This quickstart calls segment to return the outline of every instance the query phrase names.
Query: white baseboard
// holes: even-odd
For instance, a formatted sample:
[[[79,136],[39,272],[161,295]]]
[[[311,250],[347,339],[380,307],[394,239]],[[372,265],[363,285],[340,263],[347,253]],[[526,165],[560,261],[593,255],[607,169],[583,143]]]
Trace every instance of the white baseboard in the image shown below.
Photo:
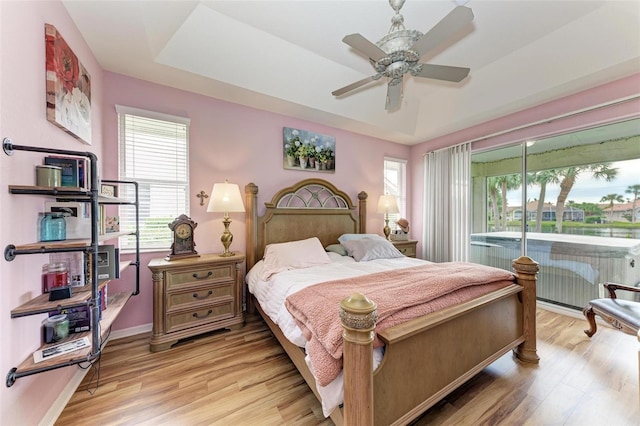
[[[84,377],[89,370],[85,369],[77,368],[76,372],[61,392],[47,412],[42,420],[40,421],[39,426],[49,426],[54,424],[75,392],[77,388],[82,381]]]
[[[552,312],[562,315],[571,317],[586,321],[585,322],[585,327],[589,327],[587,321],[584,315],[581,311],[550,303],[542,301],[537,301],[537,307]],[[613,328],[612,326],[598,316],[595,316],[595,320],[598,325],[602,325],[607,326]]]
[[[584,316],[581,311],[550,303],[538,300],[536,303],[539,308],[552,312],[571,317],[577,318],[584,319]]]
[[[152,323],[149,323],[138,326],[120,330],[113,331],[110,335],[109,340],[114,339],[118,339],[145,333],[150,333],[152,330]]]
[[[75,373],[61,392],[38,425],[41,426],[49,426],[54,425],[60,415],[84,378],[90,369],[77,368]],[[113,339],[117,339],[131,336],[139,334],[151,332],[152,328],[152,323],[120,330],[113,331],[108,337],[107,342]]]

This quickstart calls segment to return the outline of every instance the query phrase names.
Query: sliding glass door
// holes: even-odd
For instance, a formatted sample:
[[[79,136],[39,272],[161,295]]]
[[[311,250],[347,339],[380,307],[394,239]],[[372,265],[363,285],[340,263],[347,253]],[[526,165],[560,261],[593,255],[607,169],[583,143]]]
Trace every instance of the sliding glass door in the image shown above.
[[[640,283],[640,118],[479,153],[472,154],[473,214],[471,261],[509,269],[511,260],[524,253],[540,263],[538,299],[580,310],[590,300],[604,295],[600,283],[612,281],[634,286]]]

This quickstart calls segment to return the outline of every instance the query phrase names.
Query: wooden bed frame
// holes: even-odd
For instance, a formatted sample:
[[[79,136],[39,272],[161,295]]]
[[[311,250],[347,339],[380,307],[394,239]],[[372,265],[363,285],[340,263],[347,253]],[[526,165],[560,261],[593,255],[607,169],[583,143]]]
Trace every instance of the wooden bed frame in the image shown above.
[[[336,425],[378,425],[407,424],[501,356],[512,350],[517,358],[528,363],[537,363],[535,314],[536,306],[536,275],[539,265],[526,256],[513,261],[516,277],[515,284],[465,303],[442,310],[385,330],[378,335],[386,345],[384,357],[376,372],[372,371],[373,332],[376,316],[375,303],[360,294],[352,295],[341,302],[340,315],[344,329],[344,405],[330,415]],[[251,268],[263,256],[265,245],[317,236],[324,246],[335,243],[342,233],[365,233],[367,193],[359,193],[357,211],[349,196],[330,183],[321,179],[307,179],[278,192],[266,206],[266,213],[259,217],[257,203],[258,187],[251,183],[246,186],[247,268]],[[257,309],[318,398],[315,381],[305,362],[303,350],[287,340],[281,331],[255,302]],[[254,301],[250,299],[249,309],[254,310]]]

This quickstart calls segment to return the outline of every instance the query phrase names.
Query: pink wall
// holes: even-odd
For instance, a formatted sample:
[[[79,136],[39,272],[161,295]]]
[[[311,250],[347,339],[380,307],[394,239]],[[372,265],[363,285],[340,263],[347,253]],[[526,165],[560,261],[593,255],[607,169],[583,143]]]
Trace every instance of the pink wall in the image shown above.
[[[0,136],[11,138],[16,145],[28,145],[76,150],[88,150],[100,154],[102,150],[102,100],[103,72],[61,3],[46,1],[0,1],[0,49],[1,53],[0,74]],[[85,145],[46,120],[45,109],[45,62],[44,23],[54,24],[92,77],[92,146]],[[12,367],[17,366],[40,345],[40,323],[46,315],[40,315],[11,319],[8,312],[41,292],[40,275],[41,265],[48,262],[45,255],[17,256],[13,263],[0,259],[0,280],[2,287],[0,294],[0,325],[2,344],[0,351],[0,374],[4,377]],[[16,151],[11,158],[0,151],[1,210],[0,239],[3,248],[9,244],[22,244],[36,241],[38,212],[43,211],[43,199],[39,197],[10,195],[6,189],[9,184],[31,185],[35,183],[34,165],[42,163],[42,155]],[[11,388],[0,385],[0,423],[7,425],[37,425],[75,372],[75,368],[66,368],[19,379]]]
[[[640,101],[637,97],[640,93],[640,73],[606,84],[557,100],[453,133],[416,145],[411,147],[411,161],[410,178],[412,185],[410,196],[412,203],[411,215],[414,219],[412,226],[415,238],[421,240],[423,233],[422,219],[424,215],[423,208],[424,178],[424,166],[423,157],[425,153],[473,140],[472,149],[477,150],[515,143],[585,128],[626,118],[640,116]],[[634,96],[632,100],[591,110],[595,106],[600,106],[618,100],[622,100]],[[559,117],[567,114],[571,116],[549,122],[549,118]],[[419,245],[419,256],[423,253]]]
[[[246,107],[112,73],[105,72],[104,133],[104,178],[117,178],[117,115],[114,108],[117,104],[190,118],[190,216],[198,225],[196,232],[197,250],[201,253],[217,252],[223,250],[219,238],[223,230],[222,215],[206,213],[206,205],[200,206],[196,196],[202,189],[209,195],[214,182],[228,181],[239,184],[242,191],[247,183],[253,182],[259,186],[258,203],[262,206],[281,188],[307,178],[324,178],[346,192],[356,201],[358,192],[365,190],[369,195],[367,228],[373,232],[381,232],[383,225],[382,216],[376,213],[377,200],[383,189],[383,160],[385,155],[408,160],[410,147],[327,127],[311,122]],[[282,164],[282,127],[291,127],[336,136],[336,171],[332,174],[284,170]],[[114,330],[152,323],[152,297],[151,276],[146,266],[151,258],[165,256],[169,250],[142,254],[141,295],[132,299],[114,325]],[[231,230],[234,235],[233,249],[243,251],[245,247],[244,214],[231,214]],[[109,288],[115,289],[130,285],[133,274],[130,273]]]

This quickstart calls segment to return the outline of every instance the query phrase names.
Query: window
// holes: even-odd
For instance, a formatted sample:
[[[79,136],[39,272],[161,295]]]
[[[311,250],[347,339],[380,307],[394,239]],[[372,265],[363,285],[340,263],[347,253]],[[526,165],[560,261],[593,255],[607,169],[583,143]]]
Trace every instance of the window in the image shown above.
[[[640,284],[640,269],[633,265],[640,263],[640,228],[638,207],[640,203],[640,119],[633,119],[518,144],[472,154],[473,198],[473,232],[471,238],[471,261],[509,269],[513,259],[524,253],[540,263],[536,297],[544,302],[579,310],[591,300],[605,296],[601,283],[609,281],[634,286]]]
[[[405,160],[385,157],[384,162],[384,184],[383,193],[396,196],[399,210],[399,213],[389,215],[389,226],[393,233],[397,228],[396,221],[402,217],[406,217],[406,167],[407,161]]]
[[[188,147],[189,119],[125,107],[118,105],[119,135],[120,180],[137,181],[139,186],[139,228],[141,249],[167,249],[171,243],[171,230],[166,226],[180,214],[189,214],[188,194],[189,190]],[[120,211],[120,226],[123,231],[135,230],[135,213],[132,208],[122,207]],[[131,238],[121,238],[120,245],[123,250],[135,248],[135,240]],[[133,197],[133,194],[118,194],[122,197]]]

